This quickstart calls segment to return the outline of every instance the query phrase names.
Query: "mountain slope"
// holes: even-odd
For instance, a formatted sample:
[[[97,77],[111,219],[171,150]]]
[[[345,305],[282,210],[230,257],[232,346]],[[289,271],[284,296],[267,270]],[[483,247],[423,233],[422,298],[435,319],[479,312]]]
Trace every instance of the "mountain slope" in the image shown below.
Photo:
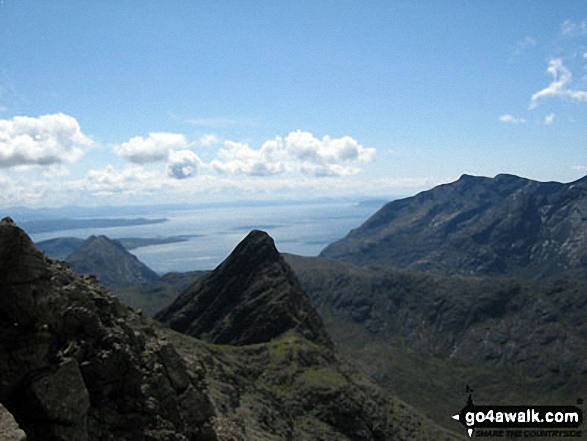
[[[223,409],[222,432],[229,440],[337,440],[454,439],[453,435],[437,427],[401,401],[388,397],[354,368],[338,358],[320,319],[311,305],[292,271],[275,248],[273,241],[265,232],[252,231],[217,269],[199,279],[156,317],[187,334],[223,345],[208,344],[170,332],[167,336],[187,360],[200,350],[209,350],[209,357],[204,357],[210,378],[211,399],[215,407]]]
[[[459,436],[441,428],[405,403],[388,395],[347,363],[341,362],[330,348],[309,341],[295,332],[287,332],[267,343],[238,346],[215,345],[205,343],[170,330],[162,334],[174,345],[190,367],[192,361],[205,360],[210,399],[218,413],[214,425],[222,441],[317,441],[374,441],[415,440],[444,441],[461,439],[462,427],[458,424],[453,425]]]
[[[448,277],[413,271],[397,270],[386,267],[365,267],[330,259],[301,257],[288,255],[285,260],[292,266],[302,285],[323,317],[329,333],[340,351],[387,390],[423,410],[441,424],[451,423],[445,419],[467,383],[476,389],[476,396],[493,403],[546,403],[574,399],[575,390],[587,390],[587,283],[575,281],[528,281],[511,279],[468,277]]]
[[[563,275],[587,276],[587,177],[569,184],[551,182],[542,183],[508,175],[498,175],[494,179],[464,175],[458,181],[431,189],[413,197],[390,202],[358,228],[350,232],[345,238],[326,247],[320,255],[360,264],[389,264],[396,267],[432,271],[444,274],[518,276],[533,278],[542,278]]]
[[[176,332],[123,306],[91,276],[80,277],[64,264],[50,260],[36,249],[29,237],[6,218],[0,225],[0,401],[14,416],[30,440],[43,441],[135,441],[273,441],[277,440],[326,441],[454,440],[459,438],[438,427],[401,401],[386,396],[374,385],[351,368],[338,360],[328,342],[310,341],[303,336],[304,329],[297,326],[276,336],[266,343],[239,346],[213,345]]]
[[[110,239],[105,236],[90,236],[65,261],[79,274],[94,274],[103,285],[109,288],[116,288],[159,280],[159,276],[144,264],[135,256],[126,250],[120,242]]]
[[[264,232],[254,230],[239,244],[227,259],[209,274],[199,279],[176,299],[173,303],[154,317],[165,323],[175,330],[214,343],[240,345],[267,342],[289,330],[294,329],[309,340],[329,344],[329,339],[324,330],[320,319],[302,290],[293,272],[276,249],[273,240]]]

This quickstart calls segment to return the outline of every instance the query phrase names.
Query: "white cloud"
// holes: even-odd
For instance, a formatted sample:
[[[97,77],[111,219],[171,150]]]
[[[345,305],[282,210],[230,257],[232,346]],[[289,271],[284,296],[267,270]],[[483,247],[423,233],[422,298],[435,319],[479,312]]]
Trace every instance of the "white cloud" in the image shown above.
[[[374,158],[375,152],[375,148],[367,148],[362,146],[352,138],[347,136],[336,139],[332,139],[326,136],[319,140],[310,133],[299,131],[289,133],[285,140],[285,146],[286,150],[290,155],[302,160],[306,160],[321,164],[331,164],[339,162],[355,161],[370,162]]]
[[[363,146],[351,137],[332,138],[328,136],[318,138],[307,132],[295,131],[285,136],[272,138],[257,147],[233,141],[224,141],[220,150],[205,151],[213,156],[211,162],[203,162],[197,153],[189,149],[190,146],[202,145],[201,140],[189,143],[184,135],[153,133],[146,137],[134,138],[116,148],[118,154],[127,159],[142,163],[116,167],[112,165],[96,165],[82,177],[72,177],[74,170],[57,163],[36,172],[34,166],[27,164],[15,166],[16,170],[28,168],[29,173],[0,175],[0,204],[44,205],[49,202],[54,205],[75,203],[82,204],[123,204],[146,200],[156,203],[203,198],[214,200],[218,198],[255,197],[272,198],[290,195],[318,196],[325,193],[341,194],[377,191],[378,187],[370,179],[365,182],[356,178],[365,164],[374,159],[375,149]],[[188,148],[171,147],[177,144]],[[156,159],[161,162],[149,165]],[[337,176],[345,179],[330,179]]]
[[[13,167],[27,165],[47,166],[58,164],[76,162],[84,153],[83,148],[92,145],[90,138],[83,134],[76,118],[60,113],[59,114],[45,115],[37,118],[22,116],[17,116],[10,120],[0,120],[0,167]]]
[[[23,185],[16,180],[2,174],[0,174],[0,187],[3,191],[0,191],[0,205],[5,207],[8,206],[24,204],[33,205],[37,203],[39,199],[39,192],[36,192],[32,189],[33,183],[29,183],[29,185]]]
[[[573,171],[574,170],[581,171],[587,171],[587,165],[574,165],[576,166],[572,166]]]
[[[267,176],[282,173],[285,169],[284,163],[271,157],[270,152],[266,149],[254,150],[247,144],[230,141],[225,141],[224,148],[219,151],[216,159],[211,162],[212,167],[217,171],[221,173],[236,174],[242,174],[256,176]]]
[[[32,179],[19,175],[18,177],[0,174],[0,207],[4,207],[21,205],[26,206],[53,206],[53,207],[70,203],[79,203],[82,197],[88,193],[79,193],[76,186],[72,185],[72,181],[60,181],[56,184],[58,177],[54,177],[43,179],[40,175],[37,179]]]
[[[544,120],[544,124],[546,125],[550,125],[554,122],[556,115],[553,113],[549,113],[551,114],[546,115]]]
[[[142,166],[133,166],[117,171],[112,165],[108,165],[102,169],[94,169],[89,171],[85,180],[81,182],[79,186],[88,191],[96,195],[108,195],[120,193],[129,194],[134,194],[147,192],[151,190],[156,190],[161,188],[163,183],[161,178],[157,173],[146,171]]]
[[[572,74],[564,65],[561,59],[558,58],[549,60],[549,66],[547,70],[553,77],[553,81],[545,88],[533,94],[531,98],[530,109],[535,109],[538,105],[538,100],[545,98],[554,97],[568,98],[573,101],[582,102],[587,102],[587,91],[569,89],[567,86],[572,82]]]
[[[62,165],[52,165],[43,171],[43,176],[47,178],[54,178],[68,176],[71,174],[71,171],[66,167]]]
[[[510,114],[506,114],[499,116],[498,120],[505,123],[516,124],[523,124],[527,122],[526,119],[522,118],[517,118]]]
[[[571,20],[565,20],[561,26],[561,30],[562,34],[568,36],[572,36],[587,35],[587,17],[580,22],[576,23]]]
[[[333,139],[328,136],[318,139],[308,132],[298,131],[289,134],[284,138],[278,136],[264,143],[261,148],[257,150],[252,148],[247,144],[230,141],[225,141],[224,148],[219,151],[216,159],[211,162],[212,167],[220,173],[241,174],[257,176],[265,176],[279,174],[286,172],[297,172],[318,177],[335,176],[347,176],[359,173],[361,169],[353,165],[360,162],[367,163],[373,160],[376,149],[364,147],[351,137],[346,136],[341,138]]]
[[[183,179],[195,176],[199,168],[202,164],[202,162],[198,156],[191,150],[181,150],[179,151],[171,151],[169,157],[169,161],[167,165],[167,172],[168,176],[177,179]]]
[[[152,162],[166,161],[172,148],[185,148],[188,144],[185,135],[173,133],[150,133],[148,137],[144,138],[139,136],[130,139],[129,141],[114,147],[114,153],[136,164],[144,164]]]

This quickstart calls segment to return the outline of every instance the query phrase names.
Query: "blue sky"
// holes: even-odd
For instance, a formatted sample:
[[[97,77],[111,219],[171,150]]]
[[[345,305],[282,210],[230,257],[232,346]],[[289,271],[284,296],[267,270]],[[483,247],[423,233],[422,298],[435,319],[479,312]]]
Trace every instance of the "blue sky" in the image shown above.
[[[584,1],[243,1],[48,1],[0,0],[0,187],[0,206],[102,205],[320,197],[392,197],[406,195],[458,178],[463,173],[489,176],[511,173],[542,181],[573,181],[587,174],[587,8]]]

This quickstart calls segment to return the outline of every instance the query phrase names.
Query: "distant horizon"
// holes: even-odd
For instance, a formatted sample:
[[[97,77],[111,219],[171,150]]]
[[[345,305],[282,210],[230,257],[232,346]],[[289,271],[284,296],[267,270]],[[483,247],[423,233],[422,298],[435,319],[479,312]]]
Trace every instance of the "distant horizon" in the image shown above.
[[[129,204],[119,205],[85,205],[69,204],[58,207],[44,206],[30,206],[20,205],[0,207],[0,211],[8,213],[11,210],[20,210],[34,212],[55,212],[56,214],[63,210],[75,210],[91,212],[98,212],[109,209],[119,209],[129,212],[126,214],[122,213],[121,216],[132,215],[133,210],[137,216],[146,210],[158,209],[184,211],[186,210],[229,207],[236,208],[241,207],[245,208],[250,207],[275,206],[302,205],[312,205],[324,203],[358,203],[356,204],[367,203],[388,202],[394,200],[403,198],[400,196],[396,197],[392,196],[388,198],[377,196],[348,196],[330,197],[327,196],[323,197],[317,197],[293,199],[294,198],[282,199],[277,198],[271,199],[240,199],[215,202],[191,202],[183,204],[179,203],[169,203],[139,204],[133,205]],[[67,218],[66,214],[63,218]]]
[[[155,244],[133,249],[132,253],[158,273],[173,271],[189,271],[199,269],[211,269],[218,265],[252,229],[261,229],[271,235],[280,251],[304,255],[317,255],[326,245],[345,236],[352,228],[356,228],[381,207],[377,204],[362,204],[357,202],[331,201],[327,203],[271,204],[234,206],[218,205],[214,207],[196,208],[181,210],[153,210],[152,216],[133,214],[124,217],[118,212],[106,213],[102,216],[74,217],[61,216],[57,218],[49,215],[41,220],[36,214],[27,219],[12,218],[36,243],[57,238],[73,238],[86,239],[91,236],[104,235],[112,239],[129,238],[173,238],[181,237],[187,240]],[[136,221],[156,216],[159,221]]]
[[[256,199],[270,200],[327,197],[406,197],[456,179],[463,174],[490,176],[506,173],[538,181],[572,182],[587,174],[587,14],[583,0],[515,2],[504,0],[484,2],[337,1],[272,2],[267,0],[176,2],[100,2],[4,0],[0,9],[0,206],[61,207],[73,204],[87,206],[215,202]]]
[[[436,185],[406,194],[401,194],[385,196],[380,194],[374,195],[355,195],[323,196],[258,199],[240,199],[217,201],[187,202],[183,203],[178,202],[172,203],[148,203],[111,205],[107,204],[101,205],[81,205],[73,203],[55,207],[49,206],[12,205],[0,206],[0,210],[7,213],[11,210],[38,211],[80,210],[97,211],[108,209],[136,210],[159,209],[184,210],[204,208],[216,208],[224,206],[234,207],[239,206],[259,206],[268,205],[273,206],[299,204],[308,204],[350,202],[364,203],[379,202],[385,202],[412,197],[418,194],[432,189],[439,185],[450,184],[458,181],[464,176],[492,179],[502,175],[508,175],[531,181],[545,183],[552,182],[564,184],[569,184],[587,178],[587,174],[569,181],[538,180],[508,173],[499,173],[493,176],[475,175],[463,172],[459,177],[447,182],[441,182]]]

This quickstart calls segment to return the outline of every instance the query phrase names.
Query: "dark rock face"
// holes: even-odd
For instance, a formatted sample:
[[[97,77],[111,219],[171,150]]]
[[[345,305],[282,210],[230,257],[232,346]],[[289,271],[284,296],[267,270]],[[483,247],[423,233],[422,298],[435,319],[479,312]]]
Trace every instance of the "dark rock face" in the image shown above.
[[[184,362],[172,346],[156,338],[154,328],[149,322],[122,305],[91,277],[78,277],[65,265],[51,261],[37,250],[29,237],[9,220],[0,222],[0,400],[14,416],[30,440],[216,440],[211,424],[213,410],[204,389],[202,376],[188,371]]]
[[[450,277],[386,268],[367,268],[329,259],[288,256],[287,261],[292,265],[304,288],[312,298],[314,304],[327,308],[365,326],[371,333],[400,336],[413,348],[424,355],[449,358],[467,363],[501,366],[519,366],[532,376],[538,377],[555,372],[563,372],[567,375],[587,375],[587,335],[583,327],[587,320],[587,284],[583,282],[560,281],[528,281],[511,279]]]
[[[293,272],[276,249],[273,241],[266,233],[259,231],[252,231],[235,249],[228,258],[211,273],[198,280],[184,292],[168,307],[154,317],[169,325],[172,329],[213,343],[243,345],[267,342],[289,330],[294,330],[309,340],[327,345],[331,344],[318,315],[311,305]]]
[[[379,266],[360,266],[332,259],[286,256],[286,261],[291,265],[312,302],[323,315],[328,331],[340,352],[393,396],[397,396],[430,415],[439,424],[448,426],[446,418],[452,411],[451,404],[465,399],[458,394],[469,383],[486,403],[531,403],[567,402],[578,391],[587,390],[587,283],[583,281],[563,280],[532,281],[516,279],[446,276]]]
[[[401,268],[432,271],[444,274],[505,276],[519,276],[529,278],[543,278],[557,276],[587,276],[587,177],[569,184],[536,182],[510,175],[499,175],[492,179],[463,175],[458,181],[423,192],[413,197],[390,202],[358,228],[350,232],[347,237],[325,248],[321,255],[359,264],[388,264]]]
[[[91,236],[65,260],[78,274],[94,274],[104,286],[113,289],[159,280],[159,276],[144,264],[135,256],[126,250],[121,243],[103,236]]]
[[[320,305],[361,324],[373,334],[401,336],[412,348],[423,354],[469,363],[499,366],[519,366],[530,375],[537,377],[563,371],[566,375],[587,375],[587,333],[584,325],[587,321],[587,283],[575,281],[528,281],[512,279],[450,277],[381,267],[369,268],[329,259],[287,256],[287,261],[292,265],[303,286],[315,305]]]
[[[184,273],[168,273],[164,275],[157,281],[113,289],[113,291],[122,303],[135,309],[140,309],[142,313],[151,317],[174,301],[178,295],[184,291],[199,278],[208,273],[208,271],[192,271]]]

